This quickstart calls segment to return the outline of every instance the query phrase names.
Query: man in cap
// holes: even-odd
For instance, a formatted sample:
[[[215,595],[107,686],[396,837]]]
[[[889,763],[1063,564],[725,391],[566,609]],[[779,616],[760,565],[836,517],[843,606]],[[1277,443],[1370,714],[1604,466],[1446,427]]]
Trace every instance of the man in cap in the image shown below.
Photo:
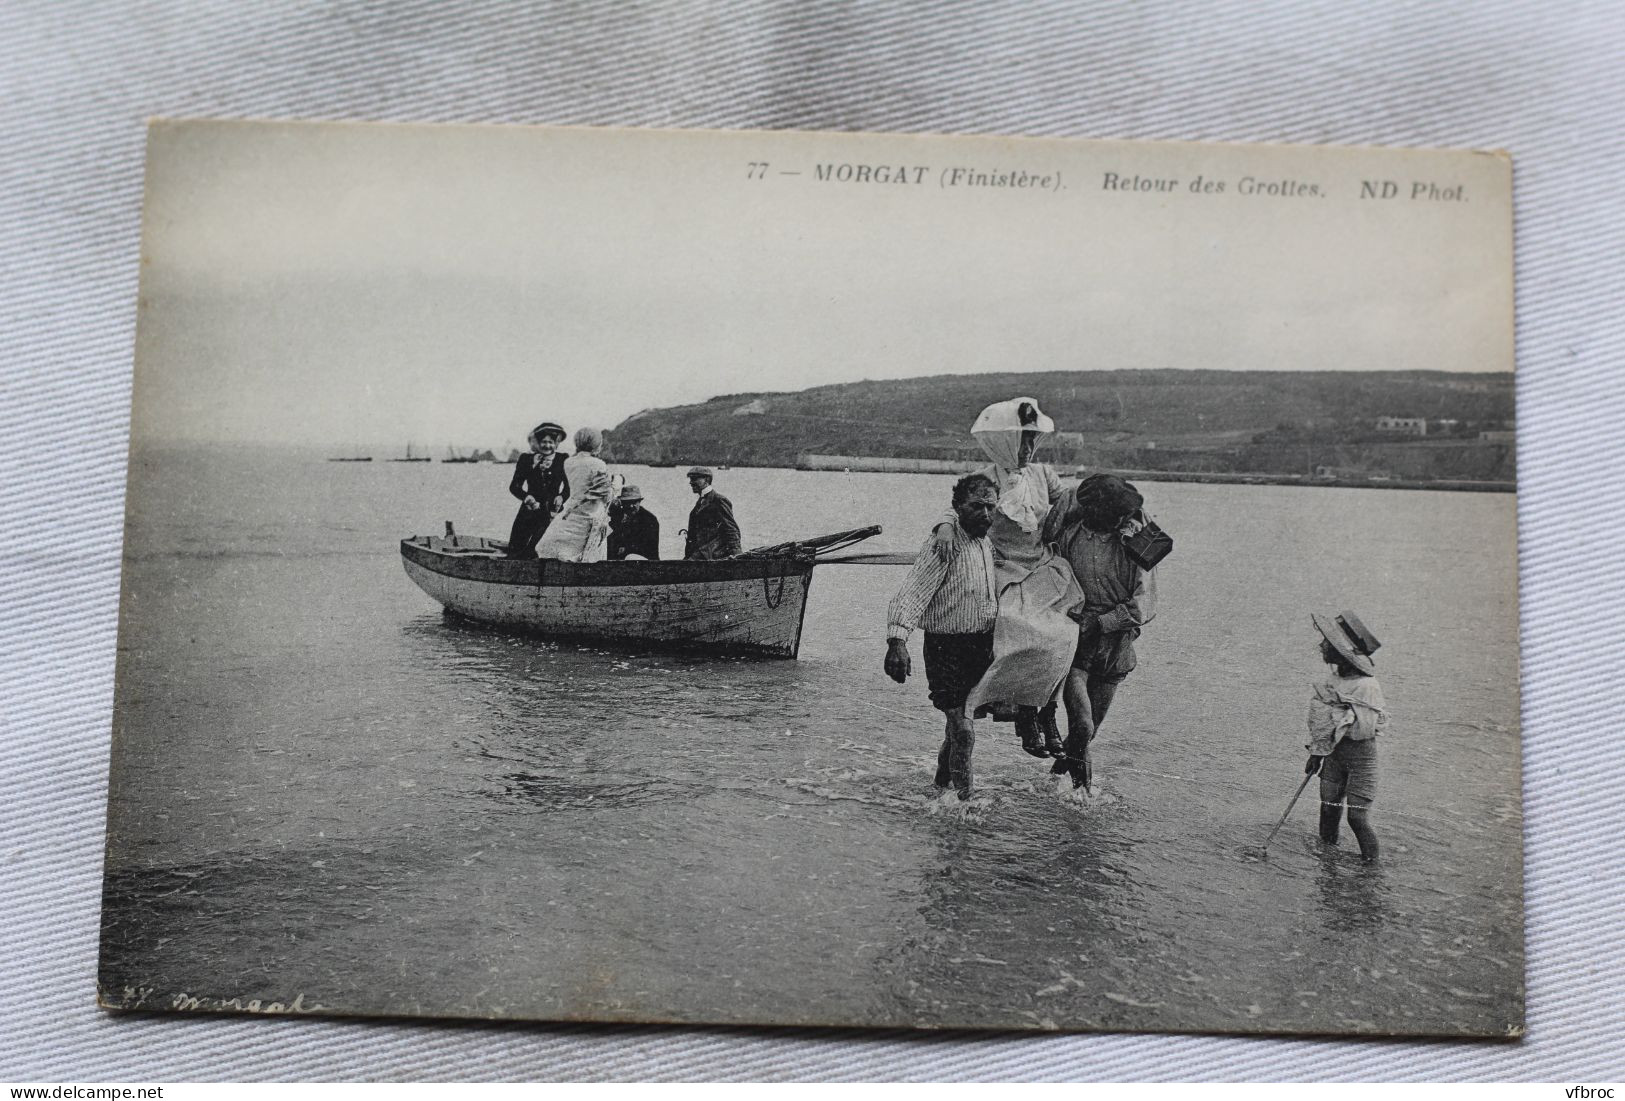
[[[696,494],[697,500],[691,511],[686,531],[685,560],[712,560],[733,557],[741,552],[741,535],[730,501],[712,488],[713,473],[709,468],[697,466],[690,469],[687,475],[691,490]]]
[[[513,558],[534,558],[536,546],[556,513],[561,509],[570,492],[564,471],[567,454],[558,451],[558,445],[567,437],[564,429],[555,422],[542,422],[531,430],[528,439],[531,450],[519,457],[509,489],[521,504],[512,526],[506,554]]]
[[[619,499],[610,509],[611,530],[608,545],[608,559],[621,560],[634,555],[651,561],[660,559],[660,529],[657,517],[642,506],[643,496],[638,486],[628,485],[622,491]]]

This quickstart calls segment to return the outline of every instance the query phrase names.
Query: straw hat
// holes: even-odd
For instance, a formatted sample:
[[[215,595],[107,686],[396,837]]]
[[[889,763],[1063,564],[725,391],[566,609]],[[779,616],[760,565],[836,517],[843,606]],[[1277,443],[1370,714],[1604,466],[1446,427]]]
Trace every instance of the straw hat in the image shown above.
[[[1319,632],[1348,663],[1365,675],[1375,675],[1375,669],[1370,657],[1382,645],[1363,623],[1351,612],[1344,611],[1334,619],[1318,613],[1312,613],[1312,622]]]

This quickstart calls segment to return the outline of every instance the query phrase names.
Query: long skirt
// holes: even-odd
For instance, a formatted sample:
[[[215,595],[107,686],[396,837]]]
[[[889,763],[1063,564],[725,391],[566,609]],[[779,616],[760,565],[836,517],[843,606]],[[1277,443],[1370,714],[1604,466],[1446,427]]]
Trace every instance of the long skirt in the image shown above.
[[[536,546],[537,558],[579,562],[605,561],[609,528],[607,518],[580,511],[564,513],[555,518]]]
[[[535,557],[535,547],[549,526],[552,516],[546,507],[528,509],[521,506],[518,510],[511,529],[507,557],[530,559]]]
[[[1034,565],[1001,562],[993,663],[965,702],[968,714],[983,706],[1001,710],[1022,706],[1041,707],[1055,700],[1075,654],[1078,638],[1078,624],[1065,613],[1084,599],[1067,560],[1047,550]]]

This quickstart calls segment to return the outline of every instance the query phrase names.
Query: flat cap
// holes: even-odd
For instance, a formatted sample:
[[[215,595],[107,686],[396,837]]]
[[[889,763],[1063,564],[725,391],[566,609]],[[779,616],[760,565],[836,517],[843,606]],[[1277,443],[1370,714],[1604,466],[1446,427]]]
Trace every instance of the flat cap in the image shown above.
[[[687,473],[688,477],[702,476],[708,478],[714,478],[713,471],[709,468],[702,466],[696,466],[690,468]]]

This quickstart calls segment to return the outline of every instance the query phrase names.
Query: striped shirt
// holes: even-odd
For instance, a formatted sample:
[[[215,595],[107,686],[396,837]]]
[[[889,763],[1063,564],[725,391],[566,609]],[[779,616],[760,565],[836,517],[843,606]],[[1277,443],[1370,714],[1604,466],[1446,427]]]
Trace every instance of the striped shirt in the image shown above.
[[[992,629],[996,615],[995,569],[990,541],[985,537],[970,537],[955,520],[953,527],[954,540],[948,562],[939,559],[930,536],[924,543],[902,586],[888,607],[888,638],[906,639],[916,626],[930,633],[969,634]]]

